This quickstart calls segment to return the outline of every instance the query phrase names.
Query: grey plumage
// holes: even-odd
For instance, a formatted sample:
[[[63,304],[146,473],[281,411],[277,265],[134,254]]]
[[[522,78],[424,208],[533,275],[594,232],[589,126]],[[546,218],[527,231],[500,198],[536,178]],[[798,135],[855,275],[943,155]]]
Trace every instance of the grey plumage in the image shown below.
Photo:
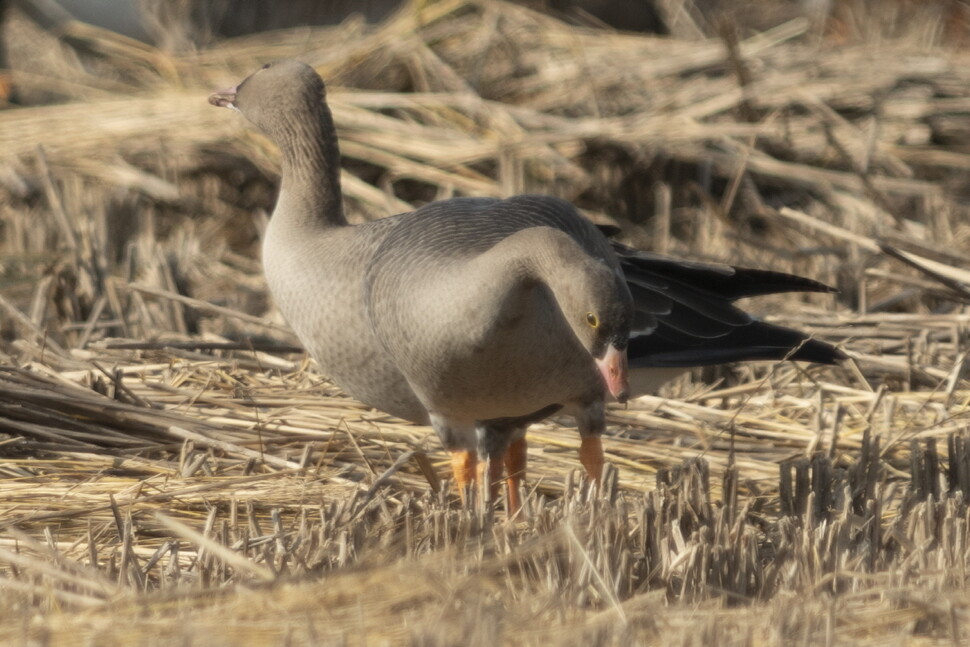
[[[432,421],[452,448],[477,449],[476,424],[487,419],[525,417],[542,407],[558,403],[579,416],[581,433],[601,433],[604,387],[591,357],[601,357],[610,341],[625,350],[633,304],[610,243],[566,201],[544,196],[518,196],[504,200],[460,199],[434,203],[405,216],[388,233],[366,270],[366,299],[371,327],[432,416]],[[580,341],[587,325],[583,317],[594,310],[603,321],[586,348]],[[564,304],[573,288],[582,302],[569,311]],[[596,288],[581,289],[584,282],[596,283]]]
[[[756,321],[733,304],[737,298],[786,291],[829,291],[823,284],[785,274],[682,261],[632,249],[610,241],[568,203],[552,197],[462,198],[433,203],[417,210],[357,226],[348,225],[342,211],[337,140],[322,81],[310,67],[291,60],[260,69],[236,87],[210,96],[213,105],[235,107],[281,147],[282,179],[279,199],[263,242],[263,260],[268,283],[282,313],[323,371],[355,399],[416,423],[433,423],[446,446],[500,456],[510,442],[523,436],[525,426],[562,408],[575,416],[582,434],[595,437],[604,427],[603,405],[607,389],[623,395],[627,345],[634,389],[651,390],[689,367],[745,359],[800,359],[831,364],[843,357],[839,351],[793,330]]]

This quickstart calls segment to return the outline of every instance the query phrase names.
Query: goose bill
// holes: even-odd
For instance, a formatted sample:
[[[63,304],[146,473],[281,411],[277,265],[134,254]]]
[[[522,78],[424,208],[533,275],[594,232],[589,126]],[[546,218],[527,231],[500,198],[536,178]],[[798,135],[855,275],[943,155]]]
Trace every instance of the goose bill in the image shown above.
[[[619,402],[625,403],[629,396],[629,387],[627,357],[625,350],[621,351],[610,344],[603,358],[595,360],[597,366],[611,395]]]
[[[226,107],[234,109],[236,108],[235,104],[237,87],[233,87],[213,93],[209,96],[208,100],[211,105],[218,107]]]

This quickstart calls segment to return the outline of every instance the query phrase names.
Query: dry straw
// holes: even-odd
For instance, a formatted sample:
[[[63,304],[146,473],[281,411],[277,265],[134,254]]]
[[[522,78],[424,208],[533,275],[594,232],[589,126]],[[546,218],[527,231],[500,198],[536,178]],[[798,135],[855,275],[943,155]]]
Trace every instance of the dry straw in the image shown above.
[[[384,24],[277,31],[178,56],[71,23],[63,36],[96,62],[41,34],[32,34],[53,63],[48,72],[16,75],[19,91],[60,101],[0,112],[0,643],[392,644],[643,644],[866,643],[959,644],[967,639],[970,451],[966,441],[968,385],[964,377],[970,285],[965,194],[969,60],[963,51],[903,41],[835,46],[802,18],[732,41],[630,35],[576,27],[511,4],[446,0],[410,4]],[[509,521],[500,510],[461,511],[445,480],[446,462],[428,428],[403,423],[346,398],[307,364],[267,297],[255,253],[277,174],[277,151],[239,118],[206,105],[206,91],[234,82],[266,61],[294,56],[315,65],[327,79],[342,146],[347,210],[358,221],[387,215],[436,198],[538,191],[572,199],[597,221],[621,223],[629,241],[669,253],[807,274],[841,287],[839,298],[786,296],[750,305],[762,314],[843,346],[854,359],[838,369],[779,364],[707,369],[609,413],[608,475],[602,492],[590,492],[576,473],[578,436],[563,419],[532,428],[526,515]]]

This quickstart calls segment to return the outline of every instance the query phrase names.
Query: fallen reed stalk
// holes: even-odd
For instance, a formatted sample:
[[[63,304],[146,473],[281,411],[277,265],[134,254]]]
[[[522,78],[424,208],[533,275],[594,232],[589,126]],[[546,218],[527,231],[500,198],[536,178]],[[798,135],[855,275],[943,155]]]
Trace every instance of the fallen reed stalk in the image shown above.
[[[812,28],[801,19],[726,44],[584,29],[506,3],[449,0],[412,5],[380,26],[354,24],[251,36],[182,57],[73,25],[69,37],[100,56],[96,74],[76,53],[62,52],[60,72],[19,77],[22,88],[58,95],[62,102],[0,111],[0,619],[0,642],[50,642],[271,644],[288,641],[360,643],[622,643],[742,644],[750,641],[859,644],[895,639],[954,645],[967,638],[968,454],[966,449],[968,237],[966,205],[968,62],[963,50],[895,43],[834,45],[805,36]],[[699,371],[609,414],[608,473],[602,492],[592,492],[577,475],[578,436],[565,419],[548,421],[530,431],[530,477],[523,518],[505,520],[501,511],[462,511],[442,476],[448,463],[428,429],[404,423],[346,398],[304,359],[266,294],[257,258],[258,238],[273,200],[278,152],[240,120],[208,107],[205,95],[273,59],[295,56],[314,64],[327,78],[344,154],[347,211],[355,221],[385,216],[440,197],[538,191],[571,199],[599,223],[621,223],[628,241],[679,255],[807,274],[839,286],[839,297],[784,296],[750,304],[768,319],[794,325],[845,348],[853,360],[840,368],[752,364]]]

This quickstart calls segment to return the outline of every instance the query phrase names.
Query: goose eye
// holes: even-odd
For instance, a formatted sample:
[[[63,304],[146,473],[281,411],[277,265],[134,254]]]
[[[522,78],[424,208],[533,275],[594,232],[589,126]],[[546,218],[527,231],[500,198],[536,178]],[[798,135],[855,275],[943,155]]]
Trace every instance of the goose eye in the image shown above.
[[[589,326],[593,328],[598,328],[599,322],[597,316],[592,312],[586,312],[586,320]]]

